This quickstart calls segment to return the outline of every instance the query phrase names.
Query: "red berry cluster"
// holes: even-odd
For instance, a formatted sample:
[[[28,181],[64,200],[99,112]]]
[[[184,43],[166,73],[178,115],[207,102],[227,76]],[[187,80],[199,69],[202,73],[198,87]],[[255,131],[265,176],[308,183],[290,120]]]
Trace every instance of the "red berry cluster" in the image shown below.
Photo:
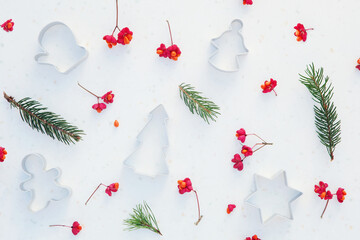
[[[243,145],[242,148],[241,153],[244,157],[245,158],[241,158],[240,154],[235,154],[233,159],[232,160],[233,163],[235,163],[233,167],[238,170],[241,171],[242,171],[244,166],[243,164],[243,160],[248,157],[253,155],[253,153],[257,151],[263,147],[267,145],[272,145],[272,143],[268,143],[257,135],[255,134],[247,134],[245,130],[242,127],[241,129],[236,131],[236,135],[237,139],[243,143],[245,142],[247,136],[252,135],[256,136],[258,138],[262,141],[261,143],[257,143],[252,147],[246,146],[248,145]],[[252,149],[256,146],[261,146],[254,150]]]
[[[162,43],[158,49],[157,47],[157,54],[161,57],[172,59],[172,60],[177,61],[181,54],[181,52],[178,46],[174,44],[175,45],[172,45],[167,48],[166,48],[165,44]]]
[[[177,61],[181,54],[181,52],[179,48],[176,44],[173,44],[173,42],[171,30],[170,25],[168,20],[167,22],[168,24],[171,41],[171,46],[168,47],[167,48],[165,44],[161,43],[159,49],[158,47],[156,53],[161,57],[172,59],[172,60]]]
[[[119,43],[119,44],[126,45],[130,43],[132,39],[133,35],[133,32],[128,29],[130,28],[126,27],[122,29],[121,30],[118,26],[118,0],[116,0],[116,25],[111,35],[105,35],[103,38],[103,40],[105,40],[109,48],[111,48]],[[114,34],[117,29],[119,32],[117,35],[117,40],[114,36]]]
[[[113,183],[109,185],[106,185],[102,183],[101,182],[98,186],[90,196],[86,202],[85,203],[86,206],[87,204],[92,197],[98,189],[102,186],[106,187],[105,192],[105,193],[109,195],[107,196],[112,196],[112,192],[117,192],[119,188],[119,183],[115,182],[117,183]]]
[[[96,97],[98,102],[91,107],[99,113],[103,112],[101,111],[105,109],[106,109],[107,106],[105,105],[108,104],[113,103],[114,99],[113,101],[115,95],[110,91],[104,94],[102,97],[98,96],[85,88],[81,85],[78,83],[79,86],[89,93]],[[104,103],[100,103],[100,99],[102,99]]]
[[[198,224],[201,220],[203,216],[201,215],[200,210],[200,205],[198,196],[197,191],[196,191],[193,189],[191,180],[188,178],[183,179],[185,180],[179,180],[177,181],[178,185],[178,190],[180,194],[188,193],[190,192],[194,192],[196,197],[198,209],[198,219],[196,223],[195,221],[195,225],[199,225]]]
[[[321,218],[322,218],[325,212],[329,202],[333,197],[333,195],[330,190],[327,190],[328,184],[321,181],[320,180],[319,185],[314,185],[314,192],[317,193],[320,198],[327,201],[325,208],[322,213]],[[341,203],[345,200],[345,195],[347,194],[344,189],[340,187],[337,191],[336,193],[338,202]]]
[[[117,43],[124,45],[126,45],[130,43],[132,39],[133,33],[134,32],[130,31],[128,27],[126,27],[120,30],[117,26],[116,26],[112,34],[113,35],[106,35],[103,37],[103,41],[104,39],[108,45],[109,48],[113,48],[112,47],[117,45]],[[116,29],[119,29],[118,37],[117,40],[114,36],[114,33]]]

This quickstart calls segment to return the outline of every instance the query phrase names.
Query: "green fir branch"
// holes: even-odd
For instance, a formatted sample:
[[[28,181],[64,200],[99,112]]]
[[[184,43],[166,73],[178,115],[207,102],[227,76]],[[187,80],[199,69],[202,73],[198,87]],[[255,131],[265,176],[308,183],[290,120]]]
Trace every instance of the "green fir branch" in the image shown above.
[[[124,220],[124,224],[128,227],[125,230],[131,231],[141,229],[147,229],[159,234],[162,235],[162,234],[159,229],[156,219],[151,209],[145,201],[141,204],[136,205],[136,208],[133,208],[133,214],[130,214],[130,218]]]
[[[216,121],[217,115],[221,114],[217,111],[221,109],[215,104],[215,103],[200,95],[201,93],[194,90],[194,87],[193,87],[189,84],[182,83],[179,87],[180,96],[183,100],[185,104],[194,115],[195,111],[197,114],[209,124],[209,119],[213,120],[211,121]]]
[[[333,96],[333,85],[329,82],[329,78],[327,75],[324,80],[323,68],[316,70],[313,63],[308,66],[305,72],[306,76],[300,74],[300,82],[306,86],[310,92],[313,97],[314,101],[320,105],[318,106],[314,105],[315,119],[315,124],[317,128],[317,133],[319,138],[321,142],[326,148],[332,162],[334,158],[334,151],[337,144],[340,143],[341,139],[340,135],[341,131],[340,127],[341,121],[336,119],[339,117],[336,111],[336,107],[331,100]]]
[[[33,100],[30,98],[24,98],[19,101],[15,101],[14,97],[8,96],[4,91],[4,97],[10,104],[10,106],[19,109],[20,115],[22,120],[26,122],[29,126],[38,131],[62,142],[68,144],[77,142],[81,139],[81,135],[84,135],[84,132],[76,127],[71,125],[65,120],[60,116],[54,113],[47,111],[46,112],[47,108],[42,106],[38,101]]]

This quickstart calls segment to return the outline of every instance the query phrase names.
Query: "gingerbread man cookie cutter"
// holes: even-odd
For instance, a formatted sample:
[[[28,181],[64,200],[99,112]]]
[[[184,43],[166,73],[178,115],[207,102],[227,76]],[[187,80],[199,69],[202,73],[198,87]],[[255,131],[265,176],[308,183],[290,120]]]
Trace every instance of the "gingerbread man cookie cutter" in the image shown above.
[[[30,211],[36,212],[41,210],[49,206],[50,202],[55,201],[59,201],[64,199],[70,196],[71,192],[69,188],[61,186],[58,181],[61,175],[61,170],[58,168],[53,168],[46,171],[46,160],[42,155],[38,154],[30,154],[25,156],[22,162],[22,167],[24,171],[29,177],[28,179],[20,184],[20,190],[27,192],[31,195],[31,201],[29,207]]]

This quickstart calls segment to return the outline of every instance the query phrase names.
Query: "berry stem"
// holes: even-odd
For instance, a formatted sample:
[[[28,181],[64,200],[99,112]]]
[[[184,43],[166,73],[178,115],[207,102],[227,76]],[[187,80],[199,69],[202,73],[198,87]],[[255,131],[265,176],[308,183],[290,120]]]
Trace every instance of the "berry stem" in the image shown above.
[[[118,0],[116,0],[116,27],[118,27]]]
[[[171,29],[170,24],[168,20],[166,20],[168,25],[170,35],[171,41],[171,45],[173,45],[173,41]]]
[[[101,183],[98,185],[98,186],[91,195],[86,202],[85,205],[87,205],[87,204],[92,197],[99,188],[101,186],[103,186],[107,187],[107,186]]]
[[[305,31],[312,30],[314,30],[314,28],[308,28],[310,29],[305,29]]]
[[[118,26],[118,0],[116,0],[116,24],[114,29],[112,33],[112,37],[114,33],[117,28],[120,32],[120,30]]]
[[[322,213],[321,218],[323,218],[323,216],[326,210],[330,199],[328,199],[326,203],[325,207]]]
[[[98,96],[93,93],[85,88],[81,85],[80,84],[78,81],[78,85],[86,91],[94,96],[98,98],[99,101],[99,98],[102,98]]]
[[[252,133],[253,134],[246,134],[248,137],[248,135],[252,135],[257,137],[264,142],[267,142],[265,140],[260,137],[256,134]]]
[[[62,225],[49,225],[49,227],[56,227],[60,226],[61,227],[65,227],[72,228],[72,226]]]
[[[273,145],[273,143],[270,143],[264,142],[262,143],[257,143],[251,148],[253,148],[258,145],[263,145],[252,152],[254,153],[262,148],[267,145]]]
[[[193,190],[196,196],[198,209],[198,213],[199,217],[197,221],[196,223],[195,221],[195,225],[198,225],[202,218],[203,217],[200,213],[200,207],[198,195],[196,191],[194,190]]]
[[[272,90],[275,94],[276,97],[277,95],[277,94],[275,90],[274,89]]]

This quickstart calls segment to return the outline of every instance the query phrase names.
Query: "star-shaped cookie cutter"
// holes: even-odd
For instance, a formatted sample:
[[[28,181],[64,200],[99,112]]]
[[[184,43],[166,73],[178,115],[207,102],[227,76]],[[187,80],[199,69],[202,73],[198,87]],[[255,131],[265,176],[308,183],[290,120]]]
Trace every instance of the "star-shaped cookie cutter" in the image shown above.
[[[276,216],[280,216],[291,220],[293,219],[293,215],[291,207],[291,203],[301,196],[302,192],[299,191],[288,186],[287,179],[285,171],[282,170],[277,174],[270,179],[264,177],[256,174],[254,174],[255,187],[255,191],[251,194],[245,199],[245,203],[246,203],[258,209],[260,216],[261,221],[263,224],[267,223]]]

